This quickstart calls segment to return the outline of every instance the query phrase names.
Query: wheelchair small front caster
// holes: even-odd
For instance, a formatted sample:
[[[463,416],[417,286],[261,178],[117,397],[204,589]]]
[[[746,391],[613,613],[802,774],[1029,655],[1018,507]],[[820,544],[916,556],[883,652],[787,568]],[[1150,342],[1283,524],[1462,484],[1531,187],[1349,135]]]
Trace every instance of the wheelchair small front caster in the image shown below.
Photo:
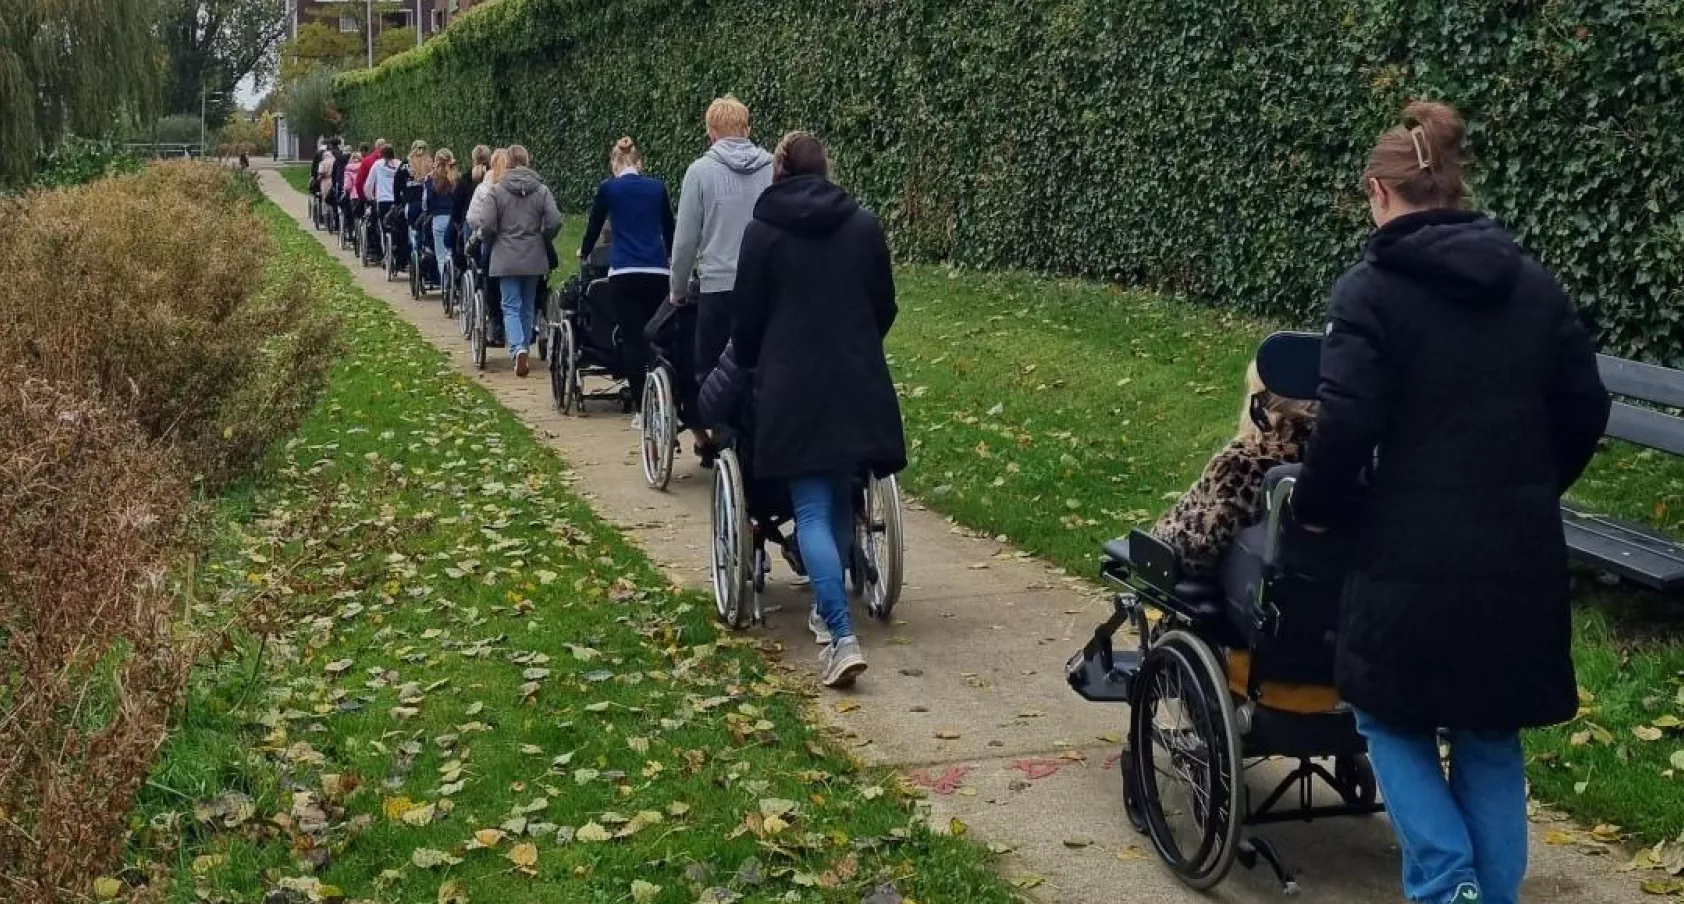
[[[1287,868],[1276,847],[1264,838],[1249,838],[1241,841],[1236,854],[1238,862],[1246,869],[1254,869],[1260,861],[1267,865],[1280,883],[1283,894],[1291,896],[1299,893],[1300,887]]]

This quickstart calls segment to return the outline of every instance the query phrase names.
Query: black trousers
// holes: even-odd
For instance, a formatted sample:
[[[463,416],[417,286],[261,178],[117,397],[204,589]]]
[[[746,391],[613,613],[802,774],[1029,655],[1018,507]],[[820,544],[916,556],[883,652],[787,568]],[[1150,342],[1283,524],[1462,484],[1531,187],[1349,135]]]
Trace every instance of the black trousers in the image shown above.
[[[713,370],[730,339],[733,326],[731,304],[732,292],[701,293],[696,304],[698,308],[695,335],[695,349],[693,365],[695,383],[699,386]]]
[[[618,328],[618,340],[621,363],[637,410],[641,410],[646,373],[651,362],[644,328],[666,298],[668,278],[665,274],[624,273],[610,276],[609,287]]]

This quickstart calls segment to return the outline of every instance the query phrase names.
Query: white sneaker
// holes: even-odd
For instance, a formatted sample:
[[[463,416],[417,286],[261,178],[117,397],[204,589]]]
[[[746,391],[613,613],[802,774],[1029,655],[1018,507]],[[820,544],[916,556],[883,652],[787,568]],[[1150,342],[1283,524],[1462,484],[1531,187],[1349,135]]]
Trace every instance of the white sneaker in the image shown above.
[[[829,645],[832,641],[832,636],[825,621],[820,615],[816,607],[811,607],[809,613],[807,627],[814,635],[816,643],[820,645]]]
[[[839,689],[851,686],[857,677],[866,670],[867,664],[862,654],[856,637],[849,635],[836,640],[824,649],[820,661],[820,679],[822,684],[828,688]]]

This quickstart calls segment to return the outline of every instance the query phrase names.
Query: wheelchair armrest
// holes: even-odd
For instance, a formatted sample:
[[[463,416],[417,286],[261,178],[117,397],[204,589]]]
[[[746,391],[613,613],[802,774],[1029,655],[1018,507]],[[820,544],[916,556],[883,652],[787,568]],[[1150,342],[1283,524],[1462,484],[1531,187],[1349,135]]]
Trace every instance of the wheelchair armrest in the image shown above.
[[[1302,468],[1297,464],[1275,466],[1267,474],[1265,480],[1267,507],[1267,534],[1264,552],[1265,565],[1273,566],[1279,562],[1283,539],[1283,532],[1290,527],[1290,498]]]

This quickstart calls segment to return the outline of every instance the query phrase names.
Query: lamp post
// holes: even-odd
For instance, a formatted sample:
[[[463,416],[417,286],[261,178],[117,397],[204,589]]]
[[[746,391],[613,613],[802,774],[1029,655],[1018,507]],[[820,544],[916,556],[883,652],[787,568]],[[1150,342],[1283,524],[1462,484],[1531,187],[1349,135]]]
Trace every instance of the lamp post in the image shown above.
[[[374,0],[367,0],[367,15],[365,33],[367,44],[367,66],[372,69],[374,63],[374,28],[375,24],[374,13]]]
[[[421,0],[416,0],[415,5],[415,18],[416,46],[419,47],[423,44],[423,33],[422,4]]]
[[[213,98],[220,99],[224,96],[222,92],[206,92],[202,84],[201,95],[201,140],[200,144],[201,158],[206,155],[207,131],[207,117],[208,99]]]

